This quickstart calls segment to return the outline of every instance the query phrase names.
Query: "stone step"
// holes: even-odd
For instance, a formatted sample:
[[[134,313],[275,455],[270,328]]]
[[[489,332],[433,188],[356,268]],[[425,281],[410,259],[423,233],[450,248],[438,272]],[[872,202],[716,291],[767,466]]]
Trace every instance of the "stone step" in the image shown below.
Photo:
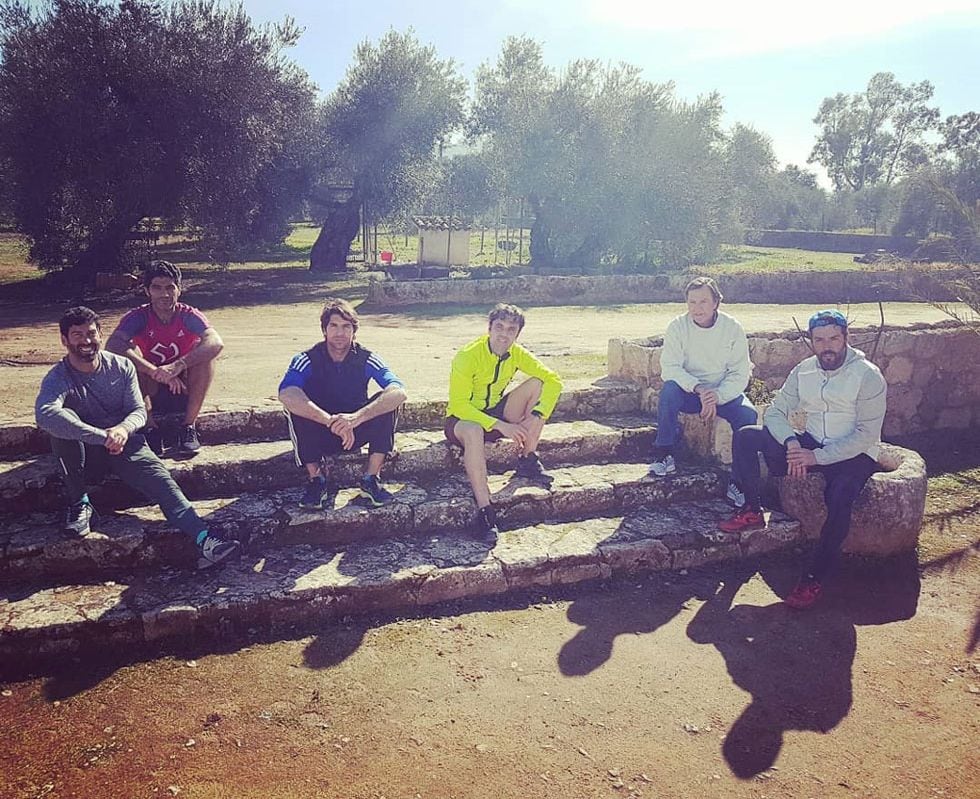
[[[301,484],[305,473],[296,466],[290,441],[260,441],[207,446],[193,459],[185,461],[165,460],[175,479],[190,499],[224,496],[246,491],[289,488]],[[558,421],[547,425],[538,449],[547,465],[594,462],[645,457],[652,446],[656,430],[641,416],[609,416],[596,420]],[[63,503],[59,466],[52,455],[0,462],[0,497],[7,512],[60,508]],[[448,446],[441,430],[415,430],[396,435],[397,455],[385,466],[384,479],[414,480],[437,473],[462,471],[458,453]],[[104,486],[92,490],[93,501],[97,507],[121,508],[146,501],[119,481],[110,478]],[[366,455],[358,454],[338,457],[334,474],[342,485],[355,485],[362,473]],[[487,447],[489,469],[513,468],[516,450],[512,441],[498,441]]]
[[[406,536],[333,548],[305,546],[252,552],[212,572],[153,571],[114,581],[41,587],[17,586],[0,594],[0,661],[22,669],[39,658],[59,658],[78,651],[195,640],[217,649],[221,637],[255,634],[292,636],[300,629],[346,616],[414,609],[442,602],[561,585],[626,573],[689,568],[710,562],[733,559],[794,545],[801,532],[798,523],[775,515],[765,529],[739,535],[721,534],[715,525],[728,511],[722,502],[697,502],[582,521],[544,522],[503,532],[493,548],[465,535]]]
[[[341,490],[333,510],[307,510],[298,507],[301,487],[203,500],[195,505],[207,522],[266,549],[305,544],[331,546],[387,537],[472,532],[477,510],[464,474],[459,472],[413,483],[390,482],[395,499],[381,508],[365,508],[356,503],[356,489]],[[169,527],[156,506],[143,506],[116,512],[101,512],[92,523],[92,534],[83,539],[65,540],[58,527],[59,512],[28,514],[0,525],[0,582],[7,583],[28,579],[46,580],[103,578],[135,569],[192,565],[196,556],[189,538]],[[489,483],[500,522],[504,528],[548,520],[580,519],[721,496],[726,481],[717,469],[683,470],[668,478],[649,477],[647,462],[579,465],[553,469],[554,481],[549,489],[514,477],[512,473],[490,475]]]
[[[206,444],[220,444],[238,441],[271,441],[288,439],[288,431],[281,403],[272,399],[256,404],[227,404],[202,414],[197,425],[201,439]],[[588,419],[615,413],[636,413],[640,406],[640,389],[637,384],[614,378],[603,378],[588,386],[563,392],[555,411],[554,419]],[[21,460],[33,455],[50,453],[49,438],[32,424],[26,422],[0,426],[0,460]],[[401,430],[441,429],[447,403],[439,401],[409,401],[401,408],[399,426]]]

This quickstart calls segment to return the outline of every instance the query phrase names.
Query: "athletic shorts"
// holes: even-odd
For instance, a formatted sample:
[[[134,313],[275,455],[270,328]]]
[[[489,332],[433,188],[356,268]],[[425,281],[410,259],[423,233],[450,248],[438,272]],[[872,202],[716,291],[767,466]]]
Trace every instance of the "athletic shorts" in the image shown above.
[[[453,416],[449,416],[445,418],[444,431],[445,436],[449,443],[456,446],[463,447],[463,445],[455,435],[454,430],[456,423],[460,421],[458,417]],[[504,420],[504,410],[509,394],[504,394],[496,405],[491,408],[484,410],[485,413],[499,420]],[[484,441],[489,442],[496,441],[503,438],[503,433],[496,429],[492,429],[484,432]]]

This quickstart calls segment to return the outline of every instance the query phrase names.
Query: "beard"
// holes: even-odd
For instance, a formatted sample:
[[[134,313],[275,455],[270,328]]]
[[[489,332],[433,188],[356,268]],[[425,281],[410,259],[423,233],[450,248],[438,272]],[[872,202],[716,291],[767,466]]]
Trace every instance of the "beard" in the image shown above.
[[[88,345],[83,345],[69,346],[70,353],[76,358],[82,361],[89,362],[94,362],[100,350],[100,345],[96,343]]]
[[[828,351],[819,354],[818,359],[822,368],[826,371],[833,371],[840,367],[844,362],[846,354],[846,349],[839,353]]]

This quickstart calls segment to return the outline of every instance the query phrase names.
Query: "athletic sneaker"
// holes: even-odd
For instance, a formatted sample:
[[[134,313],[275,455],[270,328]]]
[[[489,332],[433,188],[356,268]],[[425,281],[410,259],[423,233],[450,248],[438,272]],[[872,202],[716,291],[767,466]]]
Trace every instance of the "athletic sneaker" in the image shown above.
[[[478,510],[478,523],[479,529],[484,538],[495,543],[496,539],[499,534],[499,529],[495,510],[491,504]]]
[[[144,429],[143,434],[147,445],[157,457],[163,457],[164,448],[163,433],[159,427],[148,427]]]
[[[822,587],[819,582],[811,579],[802,579],[794,588],[792,592],[785,598],[784,603],[788,606],[795,609],[808,609],[820,598],[822,591]]]
[[[761,510],[744,507],[735,512],[732,517],[719,523],[718,528],[723,531],[729,533],[734,533],[741,532],[745,530],[757,529],[765,527],[765,521]]]
[[[73,537],[83,537],[89,534],[90,530],[90,524],[94,511],[90,503],[83,500],[69,506],[66,510],[63,528],[64,533]]]
[[[745,504],[745,496],[734,481],[730,481],[726,491],[726,499],[737,508],[742,508]]]
[[[377,476],[373,475],[366,475],[361,478],[359,485],[359,499],[363,500],[363,504],[373,507],[379,507],[393,499],[393,494],[382,486]]]
[[[177,432],[177,437],[176,456],[187,458],[197,455],[201,448],[199,437],[194,425],[182,425]]]
[[[667,454],[659,458],[654,460],[649,469],[649,473],[655,476],[661,477],[676,473],[676,465],[673,455]]]
[[[301,508],[316,509],[329,509],[333,507],[333,502],[337,492],[335,485],[324,477],[320,476],[308,480],[299,504]]]
[[[208,533],[198,547],[199,552],[198,569],[205,569],[213,567],[239,552],[241,546],[239,541],[232,539],[227,539],[216,533]]]
[[[530,480],[549,483],[553,481],[553,476],[546,472],[537,453],[533,452],[526,455],[522,455],[518,457],[514,476]]]

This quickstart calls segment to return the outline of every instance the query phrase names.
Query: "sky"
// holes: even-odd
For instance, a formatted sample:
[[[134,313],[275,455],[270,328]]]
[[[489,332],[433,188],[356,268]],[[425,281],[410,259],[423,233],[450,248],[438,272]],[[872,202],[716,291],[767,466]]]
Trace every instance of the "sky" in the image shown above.
[[[289,14],[306,31],[290,54],[327,95],[341,82],[359,41],[379,39],[390,27],[402,32],[411,26],[421,42],[433,45],[441,58],[452,58],[469,81],[481,63],[494,63],[507,36],[524,34],[541,42],[547,64],[559,69],[576,58],[588,58],[611,64],[622,61],[640,66],[649,81],[675,83],[675,96],[688,101],[716,90],[722,97],[725,128],[741,122],[769,135],[780,165],[791,163],[821,172],[806,162],[818,130],[812,121],[824,97],[861,92],[876,72],[891,71],[902,84],[929,80],[935,87],[933,102],[943,117],[980,110],[980,0],[822,0],[818,2],[682,0],[672,4],[660,0],[481,0],[243,0],[254,22],[276,22]]]

